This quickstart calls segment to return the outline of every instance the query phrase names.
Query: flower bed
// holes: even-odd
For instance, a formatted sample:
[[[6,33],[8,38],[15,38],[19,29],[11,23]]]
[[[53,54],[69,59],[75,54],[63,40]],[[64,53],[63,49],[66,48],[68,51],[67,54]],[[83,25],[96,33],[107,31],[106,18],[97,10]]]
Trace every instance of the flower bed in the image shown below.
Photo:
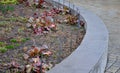
[[[61,7],[55,7],[57,6],[47,1],[43,1],[39,3],[35,2],[23,1],[22,0],[18,2],[20,2],[21,3],[17,5],[11,4],[8,5],[13,7],[12,8],[14,9],[10,10],[5,7],[3,7],[7,5],[2,5],[2,9],[0,11],[0,57],[1,55],[0,62],[0,73],[8,72],[9,73],[26,73],[24,72],[31,73],[40,73],[40,72],[44,73],[59,63],[72,53],[77,47],[81,42],[85,34],[84,22],[80,23],[79,19],[77,14],[75,14],[71,13],[71,9],[68,8],[68,7],[61,5]]]

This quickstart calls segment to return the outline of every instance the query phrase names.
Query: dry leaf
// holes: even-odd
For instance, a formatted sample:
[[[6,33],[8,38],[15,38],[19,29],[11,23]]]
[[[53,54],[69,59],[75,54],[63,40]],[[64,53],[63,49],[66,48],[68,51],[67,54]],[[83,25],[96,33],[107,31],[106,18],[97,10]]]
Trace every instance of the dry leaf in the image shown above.
[[[28,47],[24,47],[23,50],[25,53],[28,49]]]
[[[20,65],[15,61],[12,61],[9,65],[11,66],[9,67],[18,68],[19,68]]]
[[[45,55],[49,56],[53,53],[49,51],[45,52],[43,52],[43,55]]]
[[[34,18],[32,17],[30,17],[28,21],[28,22],[33,23],[34,22]]]
[[[28,54],[29,54],[30,58],[31,57],[35,56],[34,51],[35,50],[30,50]]]
[[[31,66],[33,65],[26,65],[26,73],[31,73],[33,67]]]
[[[28,60],[29,56],[30,55],[24,54],[23,56],[25,60]]]

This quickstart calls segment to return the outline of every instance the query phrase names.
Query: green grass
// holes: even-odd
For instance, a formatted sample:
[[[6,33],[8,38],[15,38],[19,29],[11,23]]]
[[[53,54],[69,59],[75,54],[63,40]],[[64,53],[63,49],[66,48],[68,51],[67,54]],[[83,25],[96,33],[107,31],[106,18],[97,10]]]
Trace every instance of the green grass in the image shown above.
[[[18,43],[19,42],[15,39],[12,39],[9,41],[13,43],[11,44],[9,44],[9,45],[3,42],[0,42],[0,52],[3,53],[4,53],[10,49],[15,49],[15,48],[20,46],[22,44]],[[29,38],[21,38],[21,43],[23,43],[31,39]]]

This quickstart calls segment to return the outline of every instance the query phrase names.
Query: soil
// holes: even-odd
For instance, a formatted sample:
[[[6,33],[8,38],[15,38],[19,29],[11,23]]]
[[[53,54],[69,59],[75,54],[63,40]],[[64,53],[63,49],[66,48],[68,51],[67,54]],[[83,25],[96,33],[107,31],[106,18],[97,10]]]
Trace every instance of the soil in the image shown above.
[[[4,65],[11,62],[13,59],[21,65],[27,65],[28,63],[28,61],[24,60],[23,55],[26,53],[23,48],[25,47],[29,48],[27,50],[31,49],[31,45],[32,47],[33,45],[38,47],[42,47],[43,45],[47,45],[49,50],[53,53],[52,54],[50,57],[44,58],[43,59],[44,62],[47,63],[49,62],[50,63],[54,66],[59,63],[72,53],[80,44],[85,34],[85,28],[83,27],[78,27],[76,23],[76,25],[72,25],[64,23],[60,23],[56,22],[55,23],[57,26],[57,30],[55,31],[48,31],[48,33],[47,34],[37,35],[32,32],[34,31],[29,28],[25,26],[28,22],[24,19],[20,18],[22,17],[27,18],[31,16],[35,13],[39,14],[38,15],[38,16],[44,11],[49,11],[52,7],[53,6],[48,6],[48,8],[43,8],[37,9],[33,7],[26,7],[26,6],[22,4],[17,4],[19,5],[13,5],[15,8],[16,9],[12,12],[8,12],[5,14],[0,13],[0,22],[5,22],[4,25],[0,25],[0,42],[3,42],[8,45],[13,45],[16,46],[13,49],[10,49],[5,52],[4,53],[0,52],[0,73],[9,71],[10,70],[5,67],[2,66]],[[21,42],[14,43],[10,41],[12,40],[10,39],[16,39],[23,38],[28,39],[28,40]],[[64,15],[58,14],[53,18],[64,20],[63,18],[64,18],[68,15]],[[14,18],[18,20],[11,19]],[[4,46],[3,44],[2,46]]]

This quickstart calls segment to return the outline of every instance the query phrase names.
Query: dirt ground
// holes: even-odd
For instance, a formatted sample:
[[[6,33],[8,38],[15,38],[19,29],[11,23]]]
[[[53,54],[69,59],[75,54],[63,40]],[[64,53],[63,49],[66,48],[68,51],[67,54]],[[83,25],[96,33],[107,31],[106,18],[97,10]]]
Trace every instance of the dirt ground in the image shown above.
[[[5,65],[13,60],[14,60],[19,63],[19,64],[23,66],[29,64],[28,59],[27,62],[24,58],[24,54],[28,53],[23,51],[26,50],[23,48],[27,47],[27,50],[30,50],[32,45],[33,46],[41,47],[44,45],[46,45],[48,48],[52,53],[53,54],[49,57],[45,57],[41,60],[45,63],[50,63],[54,66],[59,63],[65,58],[71,54],[77,47],[81,42],[85,34],[85,30],[83,27],[79,28],[76,23],[76,25],[72,25],[64,23],[60,23],[56,22],[54,23],[58,26],[57,27],[56,31],[48,31],[48,33],[46,34],[38,35],[34,34],[33,30],[30,28],[26,27],[26,25],[28,22],[28,17],[33,16],[34,13],[37,13],[38,15],[38,16],[45,11],[48,11],[53,7],[49,6],[49,7],[45,9],[45,8],[36,9],[32,7],[25,7],[24,5],[20,4],[18,5],[12,5],[16,8],[15,9],[13,12],[9,12],[6,14],[2,14],[1,12],[0,21],[1,22],[0,29],[0,42],[5,43],[1,45],[0,46],[1,47],[2,47],[6,45],[10,47],[11,47],[12,44],[12,48],[11,48],[3,53],[1,51],[0,54],[0,70],[1,72],[8,71],[9,73],[9,69],[6,68],[8,67],[2,67]],[[64,18],[68,15],[62,15],[58,14],[53,18],[65,20],[62,18]],[[22,40],[18,42],[17,43],[15,39],[20,40]]]

